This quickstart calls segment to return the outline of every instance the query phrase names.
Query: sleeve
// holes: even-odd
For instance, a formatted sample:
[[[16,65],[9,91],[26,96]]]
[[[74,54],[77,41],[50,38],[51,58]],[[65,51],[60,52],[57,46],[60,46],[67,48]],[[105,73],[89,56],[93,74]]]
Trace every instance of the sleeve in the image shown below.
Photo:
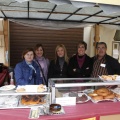
[[[114,59],[114,63],[112,65],[111,63],[114,73],[115,74],[116,74],[120,75],[120,62],[119,64],[118,60]]]
[[[15,74],[16,86],[20,85],[24,85],[27,84],[24,79],[23,72],[22,73],[22,68],[21,64],[17,64],[14,70]]]

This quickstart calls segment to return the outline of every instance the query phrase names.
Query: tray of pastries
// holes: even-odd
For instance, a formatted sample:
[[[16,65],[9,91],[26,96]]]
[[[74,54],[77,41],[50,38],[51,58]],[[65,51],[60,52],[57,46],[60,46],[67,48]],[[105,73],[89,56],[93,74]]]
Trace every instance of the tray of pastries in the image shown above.
[[[104,82],[108,82],[106,81],[112,82],[119,81],[120,83],[120,76],[118,75],[103,75],[98,77]]]
[[[108,89],[103,87],[104,88],[99,88],[95,90],[91,93],[88,94],[88,96],[90,96],[92,102],[95,103],[103,101],[111,101],[116,102],[116,94],[112,91]]]
[[[45,95],[22,95],[21,98],[21,102],[20,100],[21,105],[27,105],[25,106],[34,105],[45,104],[46,102],[46,100]]]
[[[16,88],[16,92],[46,92],[47,91],[47,87],[45,85],[41,84],[39,85],[23,85],[19,86]]]

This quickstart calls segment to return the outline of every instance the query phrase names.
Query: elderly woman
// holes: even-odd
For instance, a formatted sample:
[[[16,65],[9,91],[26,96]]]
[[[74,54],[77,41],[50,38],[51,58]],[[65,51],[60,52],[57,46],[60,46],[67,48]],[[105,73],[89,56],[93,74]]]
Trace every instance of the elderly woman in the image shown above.
[[[48,78],[66,78],[67,76],[67,72],[68,62],[68,58],[66,49],[64,45],[62,44],[58,45],[57,44],[55,51],[55,59],[51,61],[48,72]]]
[[[87,48],[87,44],[83,41],[80,41],[77,45],[77,53],[71,57],[69,63],[68,67],[68,71],[69,77],[76,78],[90,77],[92,70],[92,61],[91,59],[85,52]]]
[[[24,50],[22,55],[23,61],[17,64],[14,71],[15,73],[16,86],[17,85],[37,85],[42,83],[42,78],[40,76],[40,71],[39,67],[35,61],[34,62],[34,58],[35,54],[33,49],[32,48],[27,48],[25,51]]]
[[[48,80],[47,79],[48,69],[49,65],[49,61],[45,56],[44,52],[44,48],[42,44],[36,44],[36,47],[35,45],[34,49],[36,56],[35,55],[35,60],[39,66],[40,68],[40,72],[43,79],[44,84],[47,84]]]

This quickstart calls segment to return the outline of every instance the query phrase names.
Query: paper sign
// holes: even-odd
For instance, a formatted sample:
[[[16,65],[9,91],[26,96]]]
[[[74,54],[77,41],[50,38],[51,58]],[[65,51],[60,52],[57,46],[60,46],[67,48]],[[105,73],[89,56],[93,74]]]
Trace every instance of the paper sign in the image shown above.
[[[56,103],[61,105],[62,106],[67,106],[76,105],[76,97],[59,97],[61,98],[56,98]]]
[[[91,117],[93,118],[81,119],[84,120],[96,120],[96,117]]]

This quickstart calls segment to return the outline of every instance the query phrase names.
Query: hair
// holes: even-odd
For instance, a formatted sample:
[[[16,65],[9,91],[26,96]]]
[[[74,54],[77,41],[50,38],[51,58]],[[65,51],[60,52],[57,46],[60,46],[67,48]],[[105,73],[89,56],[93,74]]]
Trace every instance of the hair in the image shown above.
[[[56,46],[55,53],[55,63],[56,63],[58,55],[57,56],[57,51],[60,47],[64,49],[64,54],[65,62],[69,63],[68,62],[68,59],[66,47],[62,44],[60,44]]]
[[[96,47],[97,49],[98,45],[104,45],[106,49],[107,47],[107,46],[105,42],[98,42],[96,43]]]
[[[79,45],[84,45],[86,51],[87,47],[87,43],[81,40],[81,41],[78,42],[77,47],[77,49]]]
[[[34,48],[27,48],[23,51],[22,55],[22,59],[24,59],[24,57],[27,53],[32,51],[35,58],[35,53],[33,49]]]
[[[36,44],[34,48],[34,52],[35,51],[40,47],[42,48],[43,52],[43,57],[45,54],[44,53],[44,49],[43,45],[39,43],[40,44]]]

